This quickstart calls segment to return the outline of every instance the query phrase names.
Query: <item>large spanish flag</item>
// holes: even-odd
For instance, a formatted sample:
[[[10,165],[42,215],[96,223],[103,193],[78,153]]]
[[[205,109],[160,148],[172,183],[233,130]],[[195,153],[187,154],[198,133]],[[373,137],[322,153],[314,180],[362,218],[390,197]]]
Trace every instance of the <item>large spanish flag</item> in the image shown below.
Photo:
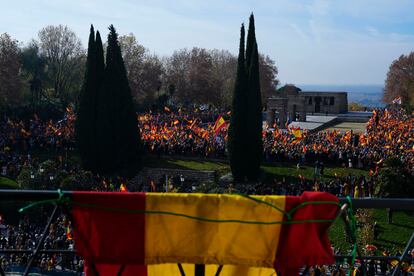
[[[119,275],[181,275],[178,263],[182,264],[182,268],[186,275],[194,275],[194,264],[205,264],[205,275],[214,275],[221,264],[221,275],[271,275],[276,270],[283,275],[298,275],[298,269],[304,265],[329,264],[334,263],[333,253],[327,235],[327,231],[338,210],[338,199],[331,194],[318,192],[305,192],[301,197],[287,196],[247,196],[220,194],[134,193],[75,192],[72,200],[73,230],[76,249],[85,260],[87,275]]]

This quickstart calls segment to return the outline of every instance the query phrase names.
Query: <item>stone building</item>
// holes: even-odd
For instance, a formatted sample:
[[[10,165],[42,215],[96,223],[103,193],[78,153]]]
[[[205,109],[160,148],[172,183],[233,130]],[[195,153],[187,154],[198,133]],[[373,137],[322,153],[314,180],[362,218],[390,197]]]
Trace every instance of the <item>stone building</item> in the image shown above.
[[[331,92],[309,91],[303,91],[298,87],[291,85],[286,85],[278,90],[277,95],[268,99],[267,106],[267,121],[269,125],[273,125],[274,121],[278,122],[279,128],[284,128],[287,121],[291,122],[294,121],[306,121],[306,114],[333,114],[346,113],[348,110],[347,92]]]

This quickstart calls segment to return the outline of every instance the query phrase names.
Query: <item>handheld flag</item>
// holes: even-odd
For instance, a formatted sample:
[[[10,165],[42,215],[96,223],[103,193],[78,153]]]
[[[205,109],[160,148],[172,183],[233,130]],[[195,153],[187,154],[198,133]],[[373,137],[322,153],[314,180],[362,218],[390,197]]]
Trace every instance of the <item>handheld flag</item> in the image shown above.
[[[223,117],[221,116],[219,116],[215,123],[214,127],[213,128],[214,131],[217,136],[219,132],[224,126],[225,128],[226,123]]]
[[[402,104],[401,97],[399,96],[397,97],[392,100],[393,105],[394,104],[402,105],[400,104]]]
[[[71,240],[73,239],[71,227],[68,225],[66,229],[66,236],[67,240]]]
[[[155,183],[152,179],[150,183],[151,187],[151,192],[156,192],[157,191]]]
[[[288,131],[289,129],[289,119],[287,119],[285,125],[285,127]]]
[[[300,140],[302,137],[302,130],[299,128],[292,128],[291,130],[293,135],[294,135],[297,140]]]
[[[123,182],[120,187],[120,192],[128,192],[128,191],[125,184]]]

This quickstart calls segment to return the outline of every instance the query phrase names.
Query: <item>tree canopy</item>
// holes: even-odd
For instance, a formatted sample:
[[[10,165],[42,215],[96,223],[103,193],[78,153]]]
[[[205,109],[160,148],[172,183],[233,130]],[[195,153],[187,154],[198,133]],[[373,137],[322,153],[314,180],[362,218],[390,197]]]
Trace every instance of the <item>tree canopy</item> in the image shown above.
[[[414,52],[409,53],[411,54],[405,55],[401,55],[398,59],[394,60],[390,66],[385,83],[385,87],[383,97],[383,101],[386,103],[392,103],[393,100],[401,96],[402,105],[407,105],[414,106]]]
[[[245,36],[244,26],[241,26],[238,64],[232,104],[232,111],[229,130],[229,138],[228,143],[230,164],[233,176],[236,182],[245,180],[254,181],[259,178],[263,151],[262,138],[262,108],[260,82],[259,61],[259,54],[255,35],[254,18],[252,13],[249,22],[249,27],[246,45],[246,50],[244,50],[244,34]]]
[[[21,63],[20,64],[18,42],[10,37],[7,33],[5,33],[0,35],[0,107],[17,105],[21,99],[22,95],[20,90],[22,83],[19,74]]]
[[[160,102],[160,97],[177,106],[189,106],[195,104],[210,104],[216,108],[228,109],[231,105],[237,67],[237,57],[227,50],[211,49],[196,47],[188,49],[177,49],[171,56],[161,57],[153,53],[143,45],[139,43],[139,39],[131,33],[119,37],[118,42],[121,49],[135,108],[143,111]],[[79,38],[71,29],[64,25],[49,25],[40,30],[36,39],[32,39],[27,45],[15,43],[17,56],[15,64],[10,62],[19,69],[19,73],[12,78],[8,78],[8,86],[13,86],[14,99],[17,105],[30,104],[34,107],[46,104],[51,104],[61,109],[70,104],[77,105],[82,87],[82,81],[87,65],[86,55],[87,51],[83,48]],[[266,102],[267,98],[274,93],[279,82],[277,78],[278,70],[274,61],[268,56],[259,54],[260,85],[262,92],[262,102]],[[25,98],[17,101],[17,96]],[[10,40],[15,41],[9,36]]]
[[[130,164],[134,163],[140,160],[141,143],[136,114],[134,110],[127,74],[118,40],[118,35],[112,24],[109,28],[108,40],[106,54],[106,64],[103,81],[100,86],[97,104],[96,126],[97,146],[97,166],[99,171],[108,172],[116,169],[125,168]]]

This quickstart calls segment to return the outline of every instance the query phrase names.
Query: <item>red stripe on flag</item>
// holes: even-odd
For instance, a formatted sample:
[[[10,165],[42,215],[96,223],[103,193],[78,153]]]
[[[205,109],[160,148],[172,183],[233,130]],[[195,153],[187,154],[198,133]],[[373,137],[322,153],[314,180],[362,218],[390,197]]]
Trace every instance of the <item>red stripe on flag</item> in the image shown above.
[[[84,273],[85,271],[86,276],[92,275],[93,276],[99,275],[100,276],[111,276],[115,275],[130,276],[148,276],[148,267],[145,265],[131,265],[109,264],[99,264],[93,266],[85,262]]]
[[[330,264],[334,263],[334,257],[330,242],[328,238],[328,230],[331,223],[303,223],[299,224],[286,224],[282,226],[279,243],[274,264],[276,270],[285,276],[295,275],[299,275],[299,268],[305,265],[309,266],[314,265]],[[316,205],[306,205],[296,211],[292,217],[292,221],[305,220],[334,220],[339,206],[330,204],[318,204]],[[288,211],[297,206],[301,203],[311,201],[322,201],[339,202],[337,197],[329,193],[317,192],[304,192],[300,197],[294,196],[286,196],[285,211]]]
[[[123,211],[117,211],[113,209],[136,210],[145,210],[145,193],[128,193],[106,192],[75,192],[73,195],[73,206],[72,210],[73,222],[73,231],[76,250],[87,262],[91,262],[95,264],[144,264],[145,252],[145,214],[141,213],[130,213]]]

